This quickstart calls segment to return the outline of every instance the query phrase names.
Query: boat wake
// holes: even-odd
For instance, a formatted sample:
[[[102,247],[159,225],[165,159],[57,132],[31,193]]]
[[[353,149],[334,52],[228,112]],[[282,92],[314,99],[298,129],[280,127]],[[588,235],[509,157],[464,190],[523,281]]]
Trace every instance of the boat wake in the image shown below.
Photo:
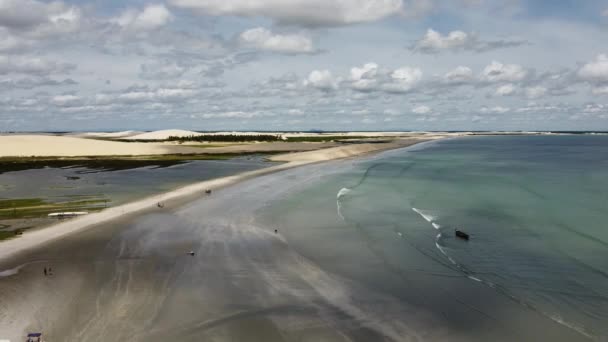
[[[466,268],[465,266],[458,263],[451,257],[449,255],[441,245],[441,240],[442,236],[441,227],[436,221],[436,217],[429,213],[429,211],[415,208],[411,209],[418,214],[424,219],[431,224],[433,228],[439,231],[435,240],[435,246],[450,262],[454,267],[465,275],[469,279],[483,284],[498,291],[519,304],[539,313],[557,323],[573,330],[589,338],[594,338],[594,336],[590,334],[583,328],[577,325],[565,321],[561,316],[554,314],[545,312],[533,306],[533,305],[522,299],[518,298],[511,294],[502,286],[486,280],[476,277],[474,273]]]
[[[415,208],[412,208],[413,211],[417,213],[421,216],[428,222],[432,224],[433,224],[436,218],[429,213],[427,211]]]
[[[449,256],[441,244],[441,240],[443,236],[442,234],[441,227],[436,221],[435,223],[436,217],[431,214],[427,211],[415,208],[412,208],[413,211],[417,213],[422,217],[428,222],[431,223],[431,226],[438,231],[435,240],[435,246],[453,265],[462,270],[461,267],[454,259]]]

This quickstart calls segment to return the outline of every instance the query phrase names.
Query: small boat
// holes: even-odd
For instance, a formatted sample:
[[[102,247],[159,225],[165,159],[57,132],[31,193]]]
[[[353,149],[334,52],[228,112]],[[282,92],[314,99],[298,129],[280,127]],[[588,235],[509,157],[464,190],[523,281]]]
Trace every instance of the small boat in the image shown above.
[[[469,240],[469,234],[466,233],[462,231],[456,229],[455,232],[455,236],[464,240]]]
[[[195,252],[194,251],[190,251],[188,254],[192,256],[196,255],[195,254]]]

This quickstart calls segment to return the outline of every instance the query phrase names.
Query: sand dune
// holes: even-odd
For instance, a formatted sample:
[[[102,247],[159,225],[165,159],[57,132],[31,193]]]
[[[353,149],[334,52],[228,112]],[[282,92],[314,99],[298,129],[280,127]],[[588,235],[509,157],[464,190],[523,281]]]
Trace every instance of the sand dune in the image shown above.
[[[82,137],[101,138],[108,138],[112,139],[119,138],[124,138],[143,133],[140,131],[126,130],[128,131],[112,132],[88,132],[81,134],[76,135]]]
[[[190,136],[198,136],[204,134],[192,131],[176,129],[169,129],[167,130],[163,130],[155,131],[134,135],[127,138],[127,140],[163,140],[167,139],[172,136],[177,136],[181,137]]]
[[[31,135],[9,135],[5,136],[0,136],[0,157],[53,156],[63,157],[72,156],[97,156],[120,155],[151,155],[172,153],[170,147],[159,144],[139,143],[132,143],[97,140],[63,136]]]

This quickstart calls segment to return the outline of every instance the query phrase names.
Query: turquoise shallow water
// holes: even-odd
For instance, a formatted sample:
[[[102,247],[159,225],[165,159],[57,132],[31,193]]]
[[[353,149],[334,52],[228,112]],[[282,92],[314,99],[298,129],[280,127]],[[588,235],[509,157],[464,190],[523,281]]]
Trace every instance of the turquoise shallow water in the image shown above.
[[[389,152],[361,162],[347,163],[322,176],[304,188],[265,208],[261,216],[265,224],[280,228],[299,252],[333,272],[442,317],[448,324],[466,330],[470,340],[495,339],[503,328],[514,334],[509,340],[517,339],[518,330],[529,336],[545,337],[552,324],[559,324],[590,338],[601,339],[608,337],[608,230],[608,136],[530,136],[526,137],[476,137],[447,140],[417,146],[412,149]],[[469,242],[455,238],[454,229],[464,230],[472,236]],[[539,321],[518,322],[522,311],[533,313]]]

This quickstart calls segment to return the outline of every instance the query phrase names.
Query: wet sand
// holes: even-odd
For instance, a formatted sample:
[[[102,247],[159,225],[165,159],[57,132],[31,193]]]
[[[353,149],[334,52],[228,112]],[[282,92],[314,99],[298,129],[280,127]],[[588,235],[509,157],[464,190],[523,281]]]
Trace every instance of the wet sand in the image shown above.
[[[42,331],[48,341],[210,341],[467,341],[472,336],[501,336],[504,341],[579,341],[583,337],[530,311],[475,283],[456,280],[443,286],[457,286],[467,303],[484,303],[514,318],[503,322],[488,320],[471,305],[448,309],[449,316],[442,312],[440,302],[422,306],[414,300],[394,296],[378,288],[365,286],[353,279],[344,278],[313,258],[308,258],[273,227],[257,224],[256,212],[281,196],[321,177],[341,162],[308,165],[248,179],[219,189],[209,196],[199,194],[181,197],[161,208],[118,216],[113,220],[82,230],[0,261],[0,271],[9,272],[0,278],[0,337],[18,341],[29,331]],[[467,324],[460,329],[455,318],[459,314]],[[53,276],[44,276],[43,267],[52,267]],[[433,296],[432,286],[425,295]]]
[[[204,181],[188,185],[169,192],[152,196],[122,205],[109,208],[99,212],[86,215],[47,227],[29,232],[21,237],[2,242],[0,250],[0,260],[11,257],[26,250],[34,248],[42,244],[88,228],[97,224],[154,208],[159,204],[166,205],[183,202],[202,193],[208,189],[216,189],[237,183],[244,180],[312,163],[351,157],[392,149],[414,145],[425,140],[411,139],[404,139],[393,142],[378,144],[356,144],[305,152],[281,154],[273,157],[273,161],[286,163],[258,170],[246,172],[236,175]]]

